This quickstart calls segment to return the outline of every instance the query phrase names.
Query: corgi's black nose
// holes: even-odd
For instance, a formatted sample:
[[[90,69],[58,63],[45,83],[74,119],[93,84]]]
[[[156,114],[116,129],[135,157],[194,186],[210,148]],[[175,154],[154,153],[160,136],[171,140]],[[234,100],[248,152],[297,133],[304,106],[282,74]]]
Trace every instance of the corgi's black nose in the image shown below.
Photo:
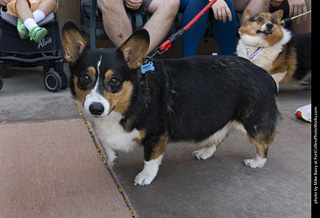
[[[89,110],[92,115],[99,115],[103,114],[104,110],[104,106],[100,103],[99,102],[95,102],[93,103],[89,106]]]
[[[273,28],[273,24],[271,23],[267,23],[266,26],[268,30],[271,30]]]

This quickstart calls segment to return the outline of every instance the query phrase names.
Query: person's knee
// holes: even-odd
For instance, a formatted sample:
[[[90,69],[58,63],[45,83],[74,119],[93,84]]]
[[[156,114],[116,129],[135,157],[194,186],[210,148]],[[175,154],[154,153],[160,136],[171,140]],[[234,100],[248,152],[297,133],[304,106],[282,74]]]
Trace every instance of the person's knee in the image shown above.
[[[181,0],[162,0],[160,6],[159,4],[158,10],[161,10],[162,13],[166,14],[171,17],[175,17],[179,9],[180,1]]]
[[[123,0],[114,0],[110,1],[106,0],[97,0],[97,5],[100,10],[102,13],[109,12],[114,10],[118,7],[123,7]]]
[[[106,0],[97,0],[97,6],[101,12],[105,11],[107,6],[107,4]]]
[[[176,12],[178,11],[180,4],[180,0],[170,0],[167,2],[170,2],[170,9],[171,7],[173,11]]]
[[[163,2],[167,9],[168,11],[169,9],[170,14],[174,15],[175,16],[179,9],[180,4],[180,0],[164,0]]]
[[[29,2],[26,0],[17,0],[16,3],[17,3],[20,2],[18,3],[25,2]]]
[[[50,5],[56,5],[58,2],[58,0],[48,0],[50,3]]]
[[[261,4],[259,5],[270,5],[271,1],[272,0],[259,0],[257,1]]]

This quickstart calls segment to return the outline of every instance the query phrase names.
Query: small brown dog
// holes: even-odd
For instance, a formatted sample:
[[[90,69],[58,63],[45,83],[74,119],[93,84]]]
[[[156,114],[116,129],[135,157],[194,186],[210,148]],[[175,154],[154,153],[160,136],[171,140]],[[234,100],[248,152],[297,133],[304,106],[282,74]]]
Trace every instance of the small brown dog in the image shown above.
[[[248,9],[244,14],[245,18],[244,24],[239,29],[240,38],[237,48],[237,55],[244,58],[248,59],[253,63],[269,72],[272,76],[278,85],[282,83],[288,83],[297,82],[306,79],[311,73],[311,33],[297,35],[293,35],[290,31],[281,26],[281,20],[283,15],[283,11],[279,10],[273,13],[254,13]]]

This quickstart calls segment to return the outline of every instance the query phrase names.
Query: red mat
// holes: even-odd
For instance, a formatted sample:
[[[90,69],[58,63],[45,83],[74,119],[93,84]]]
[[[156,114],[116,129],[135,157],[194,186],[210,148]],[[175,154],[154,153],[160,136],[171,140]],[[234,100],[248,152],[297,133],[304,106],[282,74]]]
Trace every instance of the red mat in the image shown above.
[[[101,159],[83,121],[79,120],[73,121],[58,121],[31,123],[14,123],[0,124],[0,211],[1,217],[31,217],[33,218],[42,217],[116,217],[122,218],[127,217],[131,217],[128,209],[123,199]]]

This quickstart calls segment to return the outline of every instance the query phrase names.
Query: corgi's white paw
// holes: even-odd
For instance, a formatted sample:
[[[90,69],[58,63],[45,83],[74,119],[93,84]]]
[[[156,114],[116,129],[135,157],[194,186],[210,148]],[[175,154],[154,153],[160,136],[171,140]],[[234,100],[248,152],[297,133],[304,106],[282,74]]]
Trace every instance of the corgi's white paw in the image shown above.
[[[193,157],[200,160],[201,158],[201,160],[205,160],[209,158],[213,155],[216,150],[216,146],[214,145],[212,146],[203,148],[199,150],[195,151],[192,153]]]
[[[267,160],[267,158],[261,158],[260,156],[256,155],[256,158],[252,159],[245,159],[244,162],[245,165],[250,167],[253,168],[262,168],[265,164]]]
[[[142,185],[142,186],[151,184],[151,183],[154,179],[156,177],[157,173],[153,174],[147,173],[143,171],[141,172],[136,176],[134,181],[134,185]]]
[[[148,185],[153,181],[156,176],[158,172],[159,166],[161,163],[163,156],[163,154],[158,157],[158,158],[148,161],[144,161],[144,167],[142,171],[135,177],[134,184],[136,185],[140,185],[145,186],[143,185]]]

